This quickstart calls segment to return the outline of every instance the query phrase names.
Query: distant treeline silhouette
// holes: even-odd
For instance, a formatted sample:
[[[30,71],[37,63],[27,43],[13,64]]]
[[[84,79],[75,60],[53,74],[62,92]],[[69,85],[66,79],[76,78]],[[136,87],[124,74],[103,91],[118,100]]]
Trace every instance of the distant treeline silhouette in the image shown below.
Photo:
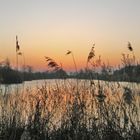
[[[62,70],[57,71],[53,72],[38,72],[20,71],[15,70],[10,67],[0,67],[0,83],[5,84],[21,83],[25,81],[37,80],[42,79],[54,79],[67,78],[68,76],[66,72]]]
[[[97,72],[90,70],[84,69],[83,71],[82,69],[77,72],[72,72],[68,74],[67,72],[62,69],[59,69],[54,71],[48,72],[50,71],[40,72],[34,72],[30,69],[29,69],[25,71],[19,71],[15,70],[11,67],[9,63],[4,64],[6,65],[0,66],[0,82],[4,84],[21,83],[24,81],[38,80],[41,79],[64,79],[69,78],[88,79],[94,79],[112,81],[121,81],[136,82],[140,82],[140,65],[131,66],[126,66],[121,68],[117,70],[112,71],[107,69],[108,68],[101,68],[103,69],[99,71],[101,72]]]
[[[88,70],[81,70],[77,73],[79,74],[73,73],[72,72],[69,76],[69,78],[87,79],[103,80],[110,81],[119,81],[134,82],[140,82],[140,65],[136,65],[134,66],[126,66],[121,68],[117,70],[112,71],[112,72],[107,69],[102,69],[101,72],[97,72],[90,70],[86,71]]]

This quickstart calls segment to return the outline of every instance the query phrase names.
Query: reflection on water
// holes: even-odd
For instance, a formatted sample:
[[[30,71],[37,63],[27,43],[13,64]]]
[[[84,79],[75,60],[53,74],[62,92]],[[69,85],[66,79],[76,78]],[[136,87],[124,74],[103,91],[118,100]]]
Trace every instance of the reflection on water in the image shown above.
[[[41,88],[42,86],[42,85],[46,84],[48,88],[49,87],[56,86],[60,86],[60,85],[64,87],[67,86],[65,85],[66,83],[67,85],[68,86],[73,87],[76,85],[76,80],[72,79],[63,80],[57,79],[53,79],[49,80],[43,79],[45,80],[41,80],[25,81],[24,83],[20,84],[11,84],[7,85],[9,84],[4,85],[6,84],[1,84],[0,87],[0,92],[1,94],[18,93],[16,92],[21,93],[27,90],[27,89],[30,90],[36,90],[37,88]],[[113,82],[101,81],[99,82],[103,85],[102,86],[106,87],[111,88],[112,91],[115,92],[115,90],[118,90],[118,88],[123,87],[128,87],[130,88],[136,92],[140,91],[140,84],[138,83],[121,82]],[[90,85],[90,81],[88,80],[78,80],[78,81],[81,87],[82,86],[86,86],[88,89]],[[93,81],[95,82],[93,83],[98,84],[98,81],[96,80]]]

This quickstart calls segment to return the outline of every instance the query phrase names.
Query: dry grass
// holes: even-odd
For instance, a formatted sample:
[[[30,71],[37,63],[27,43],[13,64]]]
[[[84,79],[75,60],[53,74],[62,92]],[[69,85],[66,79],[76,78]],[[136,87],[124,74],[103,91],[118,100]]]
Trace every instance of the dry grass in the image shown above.
[[[54,83],[50,85],[46,83],[40,87],[35,89],[26,89],[26,91],[20,92],[0,94],[0,140],[80,140],[78,139],[87,140],[140,140],[140,92],[140,85],[132,83],[126,83],[99,81],[100,80],[94,81],[91,74],[91,80],[81,80],[77,79],[73,80],[68,79],[66,80],[59,80],[59,83]],[[88,63],[91,64],[93,71],[100,67],[105,67],[105,65],[101,63],[101,55],[96,61],[95,56],[94,45],[91,50],[88,56],[87,61],[87,71],[90,70]],[[54,60],[49,57],[45,57],[48,67],[54,70],[62,69]],[[122,63],[126,66],[130,63],[130,58],[123,55]],[[75,60],[72,51],[68,51],[67,55],[71,54],[74,63],[76,74],[77,72],[77,68]],[[133,48],[129,42],[128,49],[133,53]],[[135,61],[134,52],[133,54],[133,62]]]
[[[76,85],[75,87],[77,81],[73,81],[65,80],[58,84],[52,86],[45,84],[41,88],[37,88],[35,91],[27,90],[23,93],[15,94],[8,94],[0,96],[0,133],[1,139],[9,139],[16,140],[21,138],[25,139],[29,138],[38,140],[53,139],[68,139],[77,140],[81,138],[90,140],[95,139],[108,139],[140,139],[140,111],[140,105],[139,103],[140,97],[137,92],[133,89],[119,85],[119,88],[117,83],[100,82],[100,87],[98,82],[94,81],[94,84],[90,84],[90,81],[79,81],[79,86],[78,90],[79,94],[76,94],[77,90]]]

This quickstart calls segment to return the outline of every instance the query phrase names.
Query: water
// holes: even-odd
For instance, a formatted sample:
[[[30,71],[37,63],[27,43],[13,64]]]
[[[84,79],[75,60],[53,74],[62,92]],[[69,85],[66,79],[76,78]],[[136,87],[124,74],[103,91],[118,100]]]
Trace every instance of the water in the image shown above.
[[[47,87],[53,87],[51,86],[57,87],[55,86],[60,86],[60,85],[64,87],[65,83],[66,84],[70,86],[75,86],[76,84],[76,80],[72,79],[63,80],[57,79],[43,79],[45,80],[41,80],[25,81],[24,83],[18,84],[8,84],[10,85],[5,84],[1,84],[0,87],[0,94],[10,94],[15,93],[19,92],[17,93],[22,93],[26,91],[27,90],[31,90],[33,91],[37,89],[42,87],[42,85],[47,85]],[[123,87],[128,87],[133,90],[135,90],[139,95],[140,93],[140,83],[136,83],[122,82],[112,82],[100,81],[100,82],[104,87],[108,86],[108,87],[113,89],[111,90],[115,90],[116,88]],[[90,81],[88,80],[78,80],[79,85],[86,86],[88,89],[90,86]],[[96,80],[93,81],[95,82],[93,83],[98,84],[98,81]]]
[[[43,79],[45,80],[40,80],[26,81],[24,83],[16,84],[1,84],[0,87],[0,93],[3,94],[8,94],[17,93],[17,90],[19,94],[20,93],[27,91],[25,90],[37,90],[35,89],[40,88],[43,86],[41,85],[47,84],[48,86],[53,85],[57,82],[59,82],[60,84],[61,80],[55,80],[57,79],[53,80],[49,80]]]

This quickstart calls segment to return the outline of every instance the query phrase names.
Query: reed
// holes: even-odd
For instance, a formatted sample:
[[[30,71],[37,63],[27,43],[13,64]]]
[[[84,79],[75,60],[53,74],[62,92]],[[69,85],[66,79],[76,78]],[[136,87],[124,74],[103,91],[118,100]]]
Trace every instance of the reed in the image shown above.
[[[80,140],[78,139],[87,140],[113,140],[111,139],[120,140],[140,140],[140,102],[139,104],[140,97],[140,93],[139,95],[140,88],[138,84],[136,84],[131,87],[131,83],[123,85],[123,83],[115,82],[109,82],[105,81],[95,80],[91,78],[90,80],[68,79],[64,82],[61,79],[60,82],[51,85],[46,82],[40,87],[36,87],[36,90],[31,89],[27,89],[19,94],[13,93],[0,94],[0,139],[3,140],[70,140]],[[94,65],[94,68],[103,65],[101,61],[100,55],[96,62],[95,55],[94,48],[92,48],[87,60],[89,64],[93,64],[92,59],[99,65]],[[48,67],[56,71],[62,69],[54,60],[49,57],[45,57],[46,62]],[[72,52],[68,50],[67,54],[71,54]]]

